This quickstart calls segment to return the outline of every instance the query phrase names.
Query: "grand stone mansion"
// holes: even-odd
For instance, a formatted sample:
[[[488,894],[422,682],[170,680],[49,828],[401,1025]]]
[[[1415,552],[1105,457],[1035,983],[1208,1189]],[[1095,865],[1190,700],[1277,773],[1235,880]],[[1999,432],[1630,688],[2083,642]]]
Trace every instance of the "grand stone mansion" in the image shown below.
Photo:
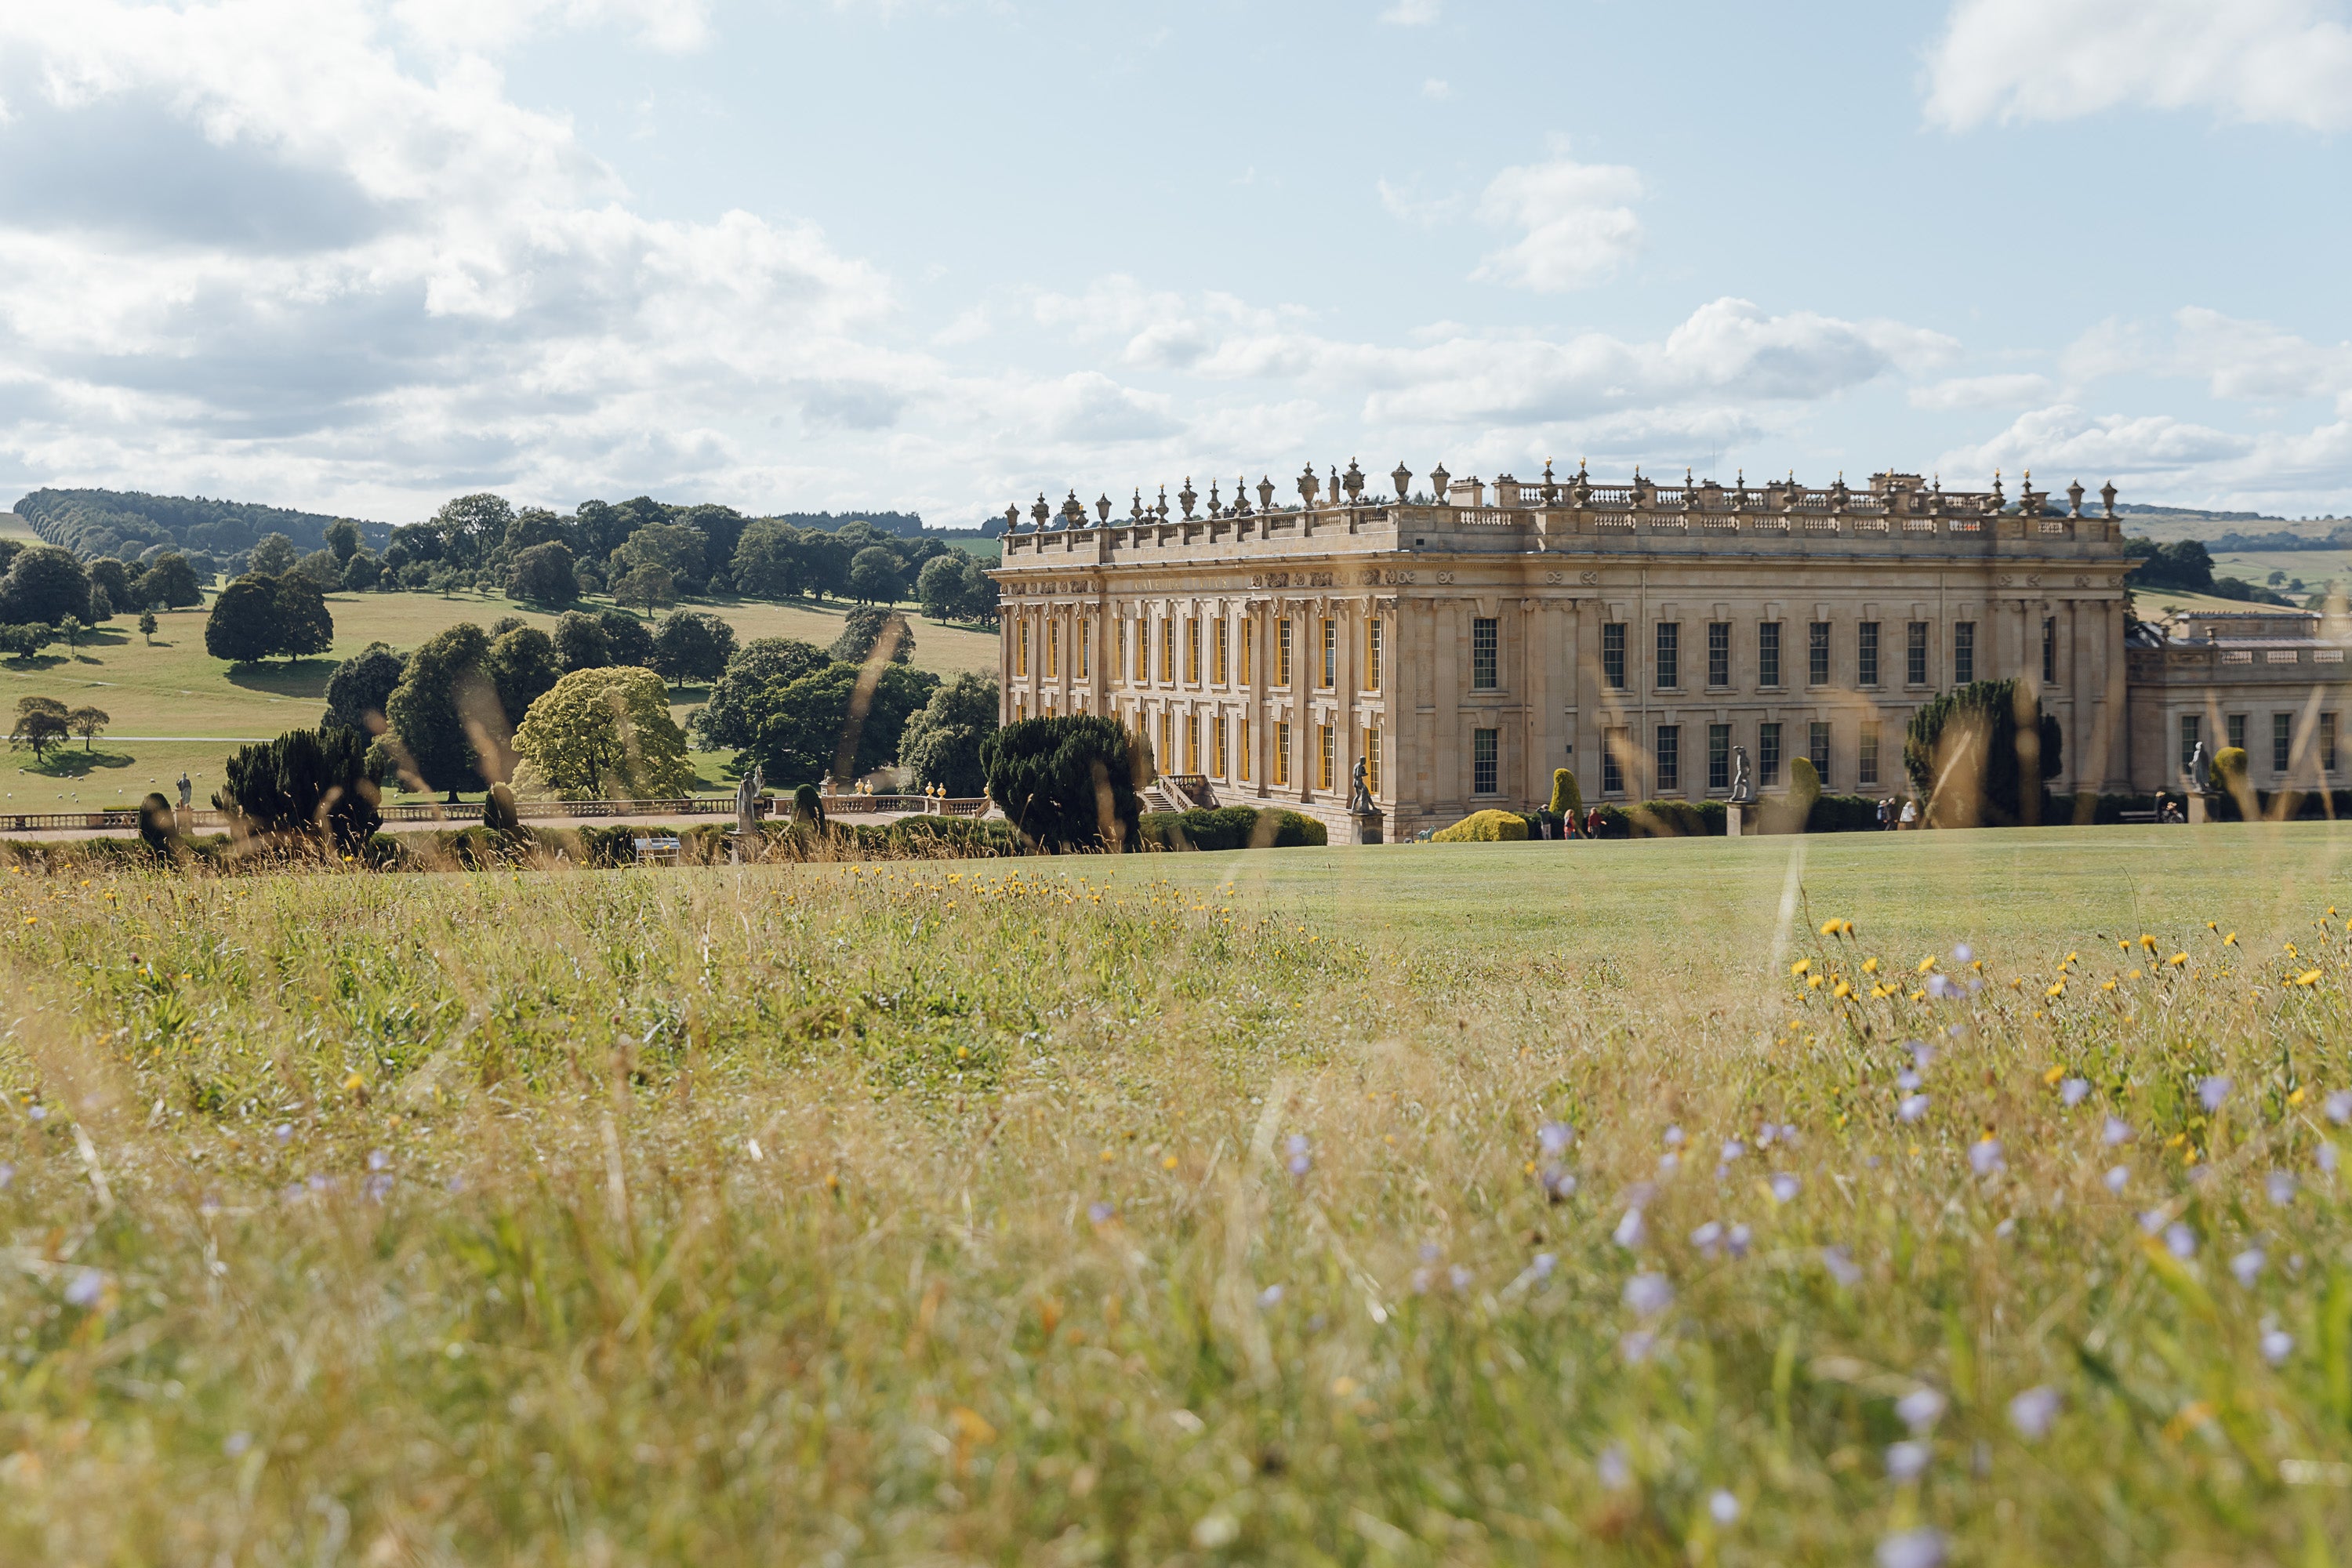
[[[1790,759],[1807,756],[1832,793],[1902,793],[1901,738],[1910,712],[1937,692],[1979,679],[2017,678],[2034,689],[2064,736],[2058,791],[2172,788],[2196,740],[2247,744],[2262,788],[2333,774],[2344,647],[2302,613],[2200,618],[2193,628],[2126,627],[2124,545],[2111,484],[2090,513],[2078,482],[2059,509],[2025,477],[2012,503],[2000,486],[1962,493],[1898,472],[1848,485],[1593,483],[1582,468],[1566,481],[1453,479],[1440,467],[1418,496],[1403,466],[1390,475],[1394,499],[1372,498],[1354,462],[1344,475],[1298,477],[1297,502],[1276,506],[1273,482],[1146,503],[1139,491],[1121,519],[1109,500],[1010,510],[1001,567],[1003,718],[1091,711],[1147,734],[1177,799],[1288,805],[1343,828],[1352,768],[1360,756],[1390,835],[1442,825],[1483,806],[1527,807],[1548,800],[1554,767],[1573,767],[1588,802],[1726,795],[1735,747],[1745,747],[1763,791],[1785,787]]]

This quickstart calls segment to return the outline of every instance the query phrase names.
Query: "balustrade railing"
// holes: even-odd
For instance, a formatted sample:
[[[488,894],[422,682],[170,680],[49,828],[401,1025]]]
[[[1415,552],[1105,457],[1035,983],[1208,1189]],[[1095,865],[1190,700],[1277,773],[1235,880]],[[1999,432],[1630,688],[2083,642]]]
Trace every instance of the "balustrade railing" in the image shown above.
[[[523,822],[687,816],[732,817],[737,808],[733,795],[617,801],[518,801],[517,816]],[[919,795],[845,795],[824,797],[828,814],[924,814],[972,816],[984,814],[990,804],[986,797],[936,797]],[[58,813],[0,813],[0,831],[25,832],[50,830],[108,831],[135,830],[142,824],[136,808]],[[481,802],[394,803],[379,806],[381,820],[387,825],[442,822],[457,826],[480,822],[483,811]],[[229,814],[212,808],[190,809],[188,829],[223,831],[230,826]],[[790,800],[770,795],[762,802],[761,816],[788,814]]]

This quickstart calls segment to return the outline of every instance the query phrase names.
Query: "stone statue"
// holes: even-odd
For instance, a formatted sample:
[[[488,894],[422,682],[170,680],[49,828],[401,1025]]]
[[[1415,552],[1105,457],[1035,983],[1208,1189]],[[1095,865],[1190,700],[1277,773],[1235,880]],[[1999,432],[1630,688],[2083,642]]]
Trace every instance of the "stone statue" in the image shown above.
[[[192,808],[193,784],[184,770],[177,781],[178,801],[178,810],[184,814],[188,813]]]
[[[759,786],[756,771],[745,774],[740,778],[736,794],[737,833],[746,838],[753,837],[758,831],[755,820]]]
[[[1753,800],[1753,787],[1748,757],[1744,746],[1735,746],[1732,750],[1732,771],[1729,799],[1735,803],[1747,804]]]
[[[1360,755],[1351,772],[1352,790],[1349,808],[1352,815],[1375,815],[1378,811],[1369,790],[1369,771],[1367,760]]]
[[[2199,795],[2211,794],[2211,761],[2207,742],[2200,738],[2193,750],[2188,768],[2192,790]]]

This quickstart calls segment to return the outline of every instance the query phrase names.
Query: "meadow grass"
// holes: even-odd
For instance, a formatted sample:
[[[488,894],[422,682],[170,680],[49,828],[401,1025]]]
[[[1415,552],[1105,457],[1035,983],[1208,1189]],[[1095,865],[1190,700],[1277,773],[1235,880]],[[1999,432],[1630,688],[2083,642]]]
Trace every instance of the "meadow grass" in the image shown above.
[[[2346,1115],[2347,834],[2318,826],[1375,849],[659,872],[0,879],[7,1275],[0,1279],[0,1560],[32,1563],[1521,1562],[2328,1562],[2352,1525],[2352,1262],[2335,1147]]]
[[[135,630],[135,615],[119,616],[75,650],[56,644],[37,659],[0,661],[0,715],[12,719],[17,700],[37,694],[106,710],[120,739],[98,738],[95,756],[78,761],[82,745],[39,766],[21,750],[0,761],[0,810],[52,811],[127,805],[187,768],[204,800],[222,778],[222,760],[237,739],[272,738],[289,729],[317,724],[334,665],[375,640],[406,651],[455,623],[469,620],[484,626],[509,615],[548,629],[554,615],[499,597],[401,593],[334,595],[328,601],[337,628],[333,648],[320,658],[235,667],[204,651],[205,609],[162,612],[152,645]],[[827,646],[839,636],[845,605],[741,601],[697,605],[730,622],[741,641],[781,635]],[[932,622],[905,606],[916,634],[915,664],[948,678],[966,670],[994,671],[998,660],[997,639],[988,631]],[[672,712],[680,722],[707,698],[707,686],[672,688]],[[733,753],[698,753],[693,757],[709,787],[725,789],[719,767]],[[221,737],[221,742],[136,740],[149,737]]]

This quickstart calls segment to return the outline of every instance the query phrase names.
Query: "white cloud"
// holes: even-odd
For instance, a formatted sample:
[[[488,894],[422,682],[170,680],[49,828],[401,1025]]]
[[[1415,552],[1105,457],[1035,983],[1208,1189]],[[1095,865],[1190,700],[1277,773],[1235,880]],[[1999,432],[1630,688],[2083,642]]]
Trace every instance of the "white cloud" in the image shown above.
[[[433,47],[453,50],[499,50],[539,30],[612,25],[628,30],[637,40],[667,52],[682,52],[701,47],[709,40],[709,0],[392,0],[392,15],[404,30]]]
[[[1441,20],[1443,0],[1396,0],[1393,4],[1381,13],[1379,20],[1385,24],[1398,26],[1431,26]]]
[[[2174,313],[2169,341],[2145,324],[2115,321],[2102,321],[2080,336],[2061,356],[2068,380],[2077,386],[2105,376],[2176,377],[2203,381],[2210,395],[2218,399],[2259,403],[2336,398],[2343,412],[2352,416],[2352,343],[2319,344],[2263,321],[2236,318],[2205,307],[2187,307]]]
[[[1639,175],[1628,166],[1578,163],[1564,153],[1547,163],[1506,168],[1490,182],[1478,204],[1478,216],[1490,225],[1521,231],[1521,238],[1485,258],[1472,278],[1548,292],[1582,288],[1608,279],[1640,248],[1642,226],[1631,205],[1643,194]]]
[[[1423,97],[1434,101],[1442,101],[1451,99],[1453,91],[1449,82],[1444,79],[1429,78],[1423,84],[1421,90]]]
[[[2352,33],[2342,0],[1958,0],[1928,59],[1928,121],[1958,131],[1984,123],[2062,120],[2123,107],[2208,110],[2222,120],[2291,124],[2324,131],[2352,127]]]
[[[2077,477],[2089,488],[2113,478],[2128,500],[2161,498],[2192,505],[2272,507],[2336,496],[2352,482],[2352,419],[2339,419],[2303,432],[2230,432],[2166,416],[2093,415],[2074,404],[2060,404],[2024,414],[1990,439],[1945,453],[1940,463],[1945,473],[1988,477],[1996,467],[2011,475],[2031,468],[2053,489]]]
[[[1911,406],[1924,410],[1947,411],[1966,408],[2008,406],[2046,399],[2051,390],[2047,378],[2038,374],[2025,373],[1951,378],[1910,389],[1906,396]]]

